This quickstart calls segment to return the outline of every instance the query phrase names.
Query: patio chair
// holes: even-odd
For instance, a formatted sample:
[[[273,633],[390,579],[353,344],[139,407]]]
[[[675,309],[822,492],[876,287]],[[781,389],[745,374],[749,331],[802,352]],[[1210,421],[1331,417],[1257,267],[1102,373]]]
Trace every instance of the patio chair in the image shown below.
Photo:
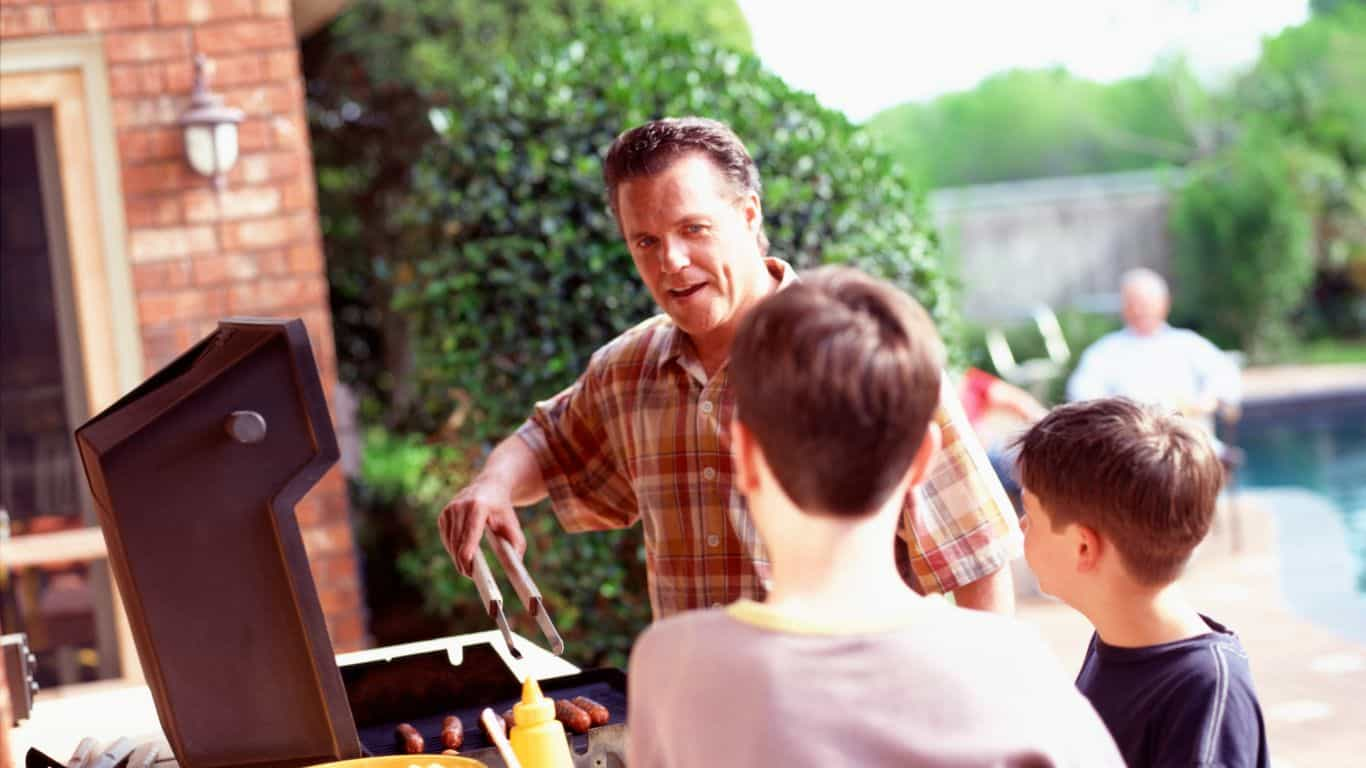
[[[1071,351],[1054,311],[1047,304],[1039,304],[1032,309],[1030,314],[1034,324],[1043,340],[1047,357],[1017,361],[1003,330],[995,326],[987,330],[985,339],[989,355],[996,370],[1003,379],[1026,390],[1042,401],[1047,401],[1047,391],[1050,384],[1065,374],[1071,357]]]

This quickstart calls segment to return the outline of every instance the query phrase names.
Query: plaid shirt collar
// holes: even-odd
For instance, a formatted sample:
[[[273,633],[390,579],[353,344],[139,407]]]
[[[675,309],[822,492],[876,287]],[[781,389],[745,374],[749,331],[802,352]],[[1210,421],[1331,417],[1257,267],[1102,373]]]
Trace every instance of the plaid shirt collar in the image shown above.
[[[696,360],[696,356],[691,340],[671,322],[669,322],[657,362],[657,367],[661,371],[669,364],[676,361],[686,369],[686,361]],[[788,263],[775,257],[765,257],[764,262],[769,273],[779,279],[779,291],[800,280],[797,273]]]

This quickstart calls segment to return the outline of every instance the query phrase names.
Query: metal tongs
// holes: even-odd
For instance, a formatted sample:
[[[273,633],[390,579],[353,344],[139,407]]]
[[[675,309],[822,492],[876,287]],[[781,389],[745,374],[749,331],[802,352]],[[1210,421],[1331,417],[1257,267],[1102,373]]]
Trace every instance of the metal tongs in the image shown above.
[[[527,612],[534,618],[549,644],[551,652],[558,656],[564,653],[564,644],[546,608],[542,595],[511,543],[486,529],[485,536],[505,567],[506,575]],[[500,590],[490,570],[481,545],[474,556],[472,577],[488,614],[494,620],[501,631],[510,654],[513,658],[522,659],[522,653],[515,647],[510,628],[503,607],[504,601]]]

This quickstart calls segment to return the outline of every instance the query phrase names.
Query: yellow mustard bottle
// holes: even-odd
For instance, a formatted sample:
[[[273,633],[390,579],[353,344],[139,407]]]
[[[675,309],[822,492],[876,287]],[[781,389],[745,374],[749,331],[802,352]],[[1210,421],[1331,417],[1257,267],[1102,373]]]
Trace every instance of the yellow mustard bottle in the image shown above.
[[[573,768],[573,763],[564,726],[556,719],[555,703],[552,699],[544,697],[535,679],[529,676],[524,681],[521,701],[513,709],[515,724],[511,731],[510,739],[512,748],[523,768]]]

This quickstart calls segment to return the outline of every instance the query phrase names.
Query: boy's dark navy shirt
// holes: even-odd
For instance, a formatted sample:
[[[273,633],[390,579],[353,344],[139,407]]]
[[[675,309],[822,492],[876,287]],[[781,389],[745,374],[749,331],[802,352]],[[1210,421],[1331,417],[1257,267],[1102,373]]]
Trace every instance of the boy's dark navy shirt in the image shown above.
[[[1107,645],[1094,634],[1076,683],[1105,722],[1130,768],[1182,766],[1206,768],[1267,768],[1269,761],[1262,713],[1254,691],[1248,658],[1235,634],[1217,622],[1202,616],[1212,632],[1177,642],[1138,648],[1124,648]]]

